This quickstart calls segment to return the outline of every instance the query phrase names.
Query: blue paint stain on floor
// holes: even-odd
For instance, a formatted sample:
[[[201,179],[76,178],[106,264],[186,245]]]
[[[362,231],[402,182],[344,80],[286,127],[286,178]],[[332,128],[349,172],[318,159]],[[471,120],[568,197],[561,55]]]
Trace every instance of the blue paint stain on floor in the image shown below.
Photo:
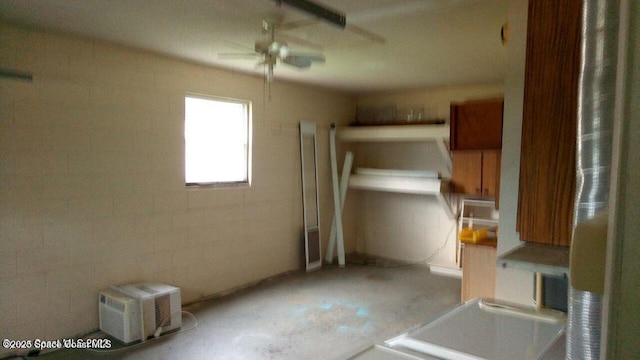
[[[342,325],[338,327],[338,332],[345,333],[350,332],[352,330],[349,326],[343,325]]]
[[[331,299],[331,301],[324,299],[321,303],[309,304],[299,304],[292,310],[292,314],[299,317],[299,324],[304,327],[311,326],[317,326],[320,324],[326,324],[321,326],[329,326],[335,329],[338,333],[369,332],[375,331],[375,325],[369,320],[370,312],[368,307],[361,304],[343,299]]]
[[[305,313],[309,310],[308,307],[304,306],[305,307],[300,307],[296,308],[293,310],[293,314],[297,316],[301,315]]]
[[[324,310],[330,310],[333,306],[333,304],[331,303],[325,303],[321,305],[320,304],[320,308]]]
[[[371,321],[367,321],[361,328],[361,330],[366,331],[374,331],[375,329],[375,327]]]

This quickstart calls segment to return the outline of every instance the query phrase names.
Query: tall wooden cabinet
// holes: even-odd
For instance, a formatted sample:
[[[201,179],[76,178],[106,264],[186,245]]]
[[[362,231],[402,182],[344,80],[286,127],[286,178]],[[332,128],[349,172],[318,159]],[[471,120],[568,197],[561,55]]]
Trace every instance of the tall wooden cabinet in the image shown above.
[[[450,147],[452,151],[452,181],[454,193],[482,197],[494,197],[498,200],[499,190],[500,162],[502,139],[503,104],[503,99],[488,99],[451,104],[451,124]]]
[[[459,232],[464,228],[476,229],[473,224],[474,218],[473,211],[465,212],[465,202],[481,204],[486,208],[498,208],[501,149],[502,145],[503,99],[489,99],[451,104],[451,125],[450,146],[452,154],[452,186],[455,193],[476,198],[494,198],[495,202],[491,201],[473,200],[462,198],[461,211],[459,222]],[[496,269],[496,241],[495,237],[489,241],[483,240],[474,244],[464,244],[463,250],[458,242],[458,259],[461,259],[462,275],[462,283],[461,300],[465,301],[478,297],[494,297]],[[495,226],[494,222],[478,220],[480,227]]]
[[[529,5],[521,154],[517,225],[521,240],[545,244],[564,246],[570,245],[575,189],[575,158],[577,123],[577,99],[580,53],[580,36],[582,1],[529,0]]]

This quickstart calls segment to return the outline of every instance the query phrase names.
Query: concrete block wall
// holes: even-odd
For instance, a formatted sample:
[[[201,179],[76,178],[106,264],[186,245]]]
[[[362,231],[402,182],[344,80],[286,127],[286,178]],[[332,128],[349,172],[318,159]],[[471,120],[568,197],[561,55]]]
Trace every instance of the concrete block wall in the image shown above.
[[[268,98],[262,78],[195,64],[150,53],[89,40],[51,34],[0,24],[0,67],[33,72],[33,82],[0,78],[0,337],[14,339],[56,339],[85,333],[98,328],[97,293],[108,285],[147,280],[180,286],[185,303],[215,294],[283,272],[302,268],[302,212],[298,124],[300,120],[315,121],[319,127],[319,160],[323,243],[328,238],[332,207],[328,151],[329,123],[347,124],[355,115],[355,98],[348,94],[275,80]],[[251,186],[187,189],[184,182],[184,95],[191,93],[251,100],[253,108],[253,180]]]

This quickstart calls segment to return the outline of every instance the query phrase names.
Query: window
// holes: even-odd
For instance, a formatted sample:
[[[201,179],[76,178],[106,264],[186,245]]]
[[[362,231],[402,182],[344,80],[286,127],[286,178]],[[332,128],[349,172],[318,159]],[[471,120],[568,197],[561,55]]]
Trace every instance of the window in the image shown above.
[[[250,102],[237,100],[191,96],[185,96],[185,177],[186,185],[212,185],[241,183],[250,184]]]

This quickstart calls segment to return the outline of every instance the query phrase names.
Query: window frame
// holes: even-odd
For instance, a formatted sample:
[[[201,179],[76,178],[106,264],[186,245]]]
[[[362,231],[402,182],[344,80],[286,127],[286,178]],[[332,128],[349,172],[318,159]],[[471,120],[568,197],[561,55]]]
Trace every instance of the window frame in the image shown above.
[[[185,161],[184,166],[184,183],[187,188],[210,187],[222,187],[245,186],[251,186],[252,174],[252,102],[249,100],[224,97],[191,93],[186,93],[183,98],[184,102],[184,147],[185,151],[184,156]],[[245,123],[246,132],[245,145],[245,174],[246,180],[222,181],[198,182],[187,182],[187,128],[186,106],[187,98],[189,98],[219,102],[238,104],[243,105],[243,120]]]

